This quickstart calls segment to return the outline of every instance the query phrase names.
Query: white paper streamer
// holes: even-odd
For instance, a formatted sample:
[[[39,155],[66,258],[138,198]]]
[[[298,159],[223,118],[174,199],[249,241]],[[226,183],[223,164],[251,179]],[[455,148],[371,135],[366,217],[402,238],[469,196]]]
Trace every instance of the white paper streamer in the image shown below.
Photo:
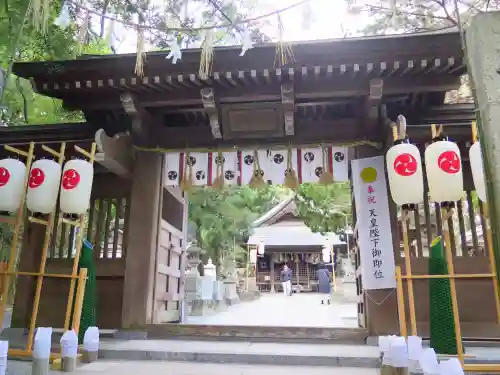
[[[182,56],[182,52],[180,46],[176,40],[172,40],[174,41],[167,41],[168,46],[170,50],[169,54],[164,58],[168,59],[172,59],[172,64],[176,64],[178,60],[181,60]]]
[[[240,56],[244,56],[245,54],[248,50],[253,48],[253,44],[249,30],[245,30],[245,31],[242,38],[242,49],[240,55]]]
[[[65,1],[62,6],[60,13],[54,21],[54,25],[55,25],[63,29],[66,29],[70,24],[70,20],[69,7],[67,2]]]

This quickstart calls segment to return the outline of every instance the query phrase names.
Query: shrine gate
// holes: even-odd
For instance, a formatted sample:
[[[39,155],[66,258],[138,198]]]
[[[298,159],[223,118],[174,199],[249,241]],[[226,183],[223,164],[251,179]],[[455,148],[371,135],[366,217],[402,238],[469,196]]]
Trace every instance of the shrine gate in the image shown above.
[[[149,52],[142,77],[134,76],[135,55],[91,56],[71,61],[16,63],[13,73],[30,80],[38,94],[61,99],[66,108],[83,111],[85,123],[0,128],[0,143],[25,147],[31,141],[57,145],[63,142],[85,146],[97,141],[95,180],[85,236],[95,244],[99,300],[98,327],[135,329],[154,324],[179,321],[183,289],[187,224],[187,196],[177,187],[169,186],[164,154],[170,150],[214,152],[235,148],[266,149],[328,144],[349,147],[349,159],[383,155],[392,144],[391,126],[398,115],[403,114],[407,120],[409,137],[422,148],[431,140],[430,124],[443,125],[445,133],[460,144],[465,171],[470,174],[467,158],[471,138],[470,127],[474,114],[472,104],[445,104],[447,93],[458,88],[465,68],[459,34],[455,32],[361,38],[292,44],[295,62],[279,67],[274,66],[276,45],[272,44],[254,47],[241,58],[237,47],[215,48],[213,71],[206,80],[198,76],[200,50],[186,50],[176,65],[165,59],[166,52]],[[476,212],[482,208],[474,199],[471,177],[466,175],[467,203],[458,204],[457,231],[453,236],[456,273],[479,273],[488,268],[489,261],[484,252],[483,222],[476,222]],[[499,337],[494,301],[483,298],[491,293],[491,281],[457,280],[458,297],[464,337]],[[391,290],[377,290],[365,293],[358,271],[358,323],[370,336],[398,332],[396,293]],[[442,224],[427,198],[412,218],[411,237],[413,274],[427,273],[428,244]],[[38,325],[57,326],[65,305],[68,285],[63,282],[47,280],[43,287]],[[54,231],[47,268],[52,272],[65,272],[71,260],[70,248],[74,234],[62,223]],[[13,327],[27,327],[32,306],[33,280],[21,277],[17,281],[17,290],[13,314]],[[19,270],[37,269],[40,240],[38,224],[27,223],[24,228]],[[425,281],[415,281],[419,333],[424,336],[428,333],[428,287]],[[395,263],[402,264],[397,208],[389,198]],[[39,147],[35,152],[37,159],[45,155]]]

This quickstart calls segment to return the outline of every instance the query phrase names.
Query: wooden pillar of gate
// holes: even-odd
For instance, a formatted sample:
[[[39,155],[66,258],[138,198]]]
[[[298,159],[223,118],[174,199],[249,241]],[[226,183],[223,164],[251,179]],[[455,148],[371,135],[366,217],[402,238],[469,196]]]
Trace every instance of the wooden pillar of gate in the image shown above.
[[[373,290],[369,291],[369,296],[364,292],[364,310],[366,326],[370,335],[379,336],[377,335],[391,334],[398,331],[397,299],[395,291],[387,289],[388,290]],[[400,246],[399,234],[397,227],[397,208],[389,195],[389,210],[391,225],[393,247],[396,264],[399,264],[400,254],[399,250]],[[385,149],[379,149],[369,146],[358,146],[355,150],[355,159],[374,157],[382,155],[385,155]]]
[[[27,223],[25,225],[22,243],[22,248],[20,251],[18,267],[18,271],[29,272],[39,272],[41,257],[40,243],[43,242],[45,234],[45,226],[34,223]],[[29,276],[20,276],[12,282],[15,283],[16,289],[14,304],[12,314],[12,319],[11,326],[14,328],[28,328],[30,324],[30,320],[33,307],[33,298],[35,294],[36,284],[36,278]]]
[[[153,310],[154,280],[156,269],[156,258],[159,228],[161,217],[161,198],[164,161],[163,154],[151,152],[138,152],[135,161],[131,194],[128,245],[125,268],[125,278],[123,295],[122,318],[122,328],[139,328],[152,322]]]

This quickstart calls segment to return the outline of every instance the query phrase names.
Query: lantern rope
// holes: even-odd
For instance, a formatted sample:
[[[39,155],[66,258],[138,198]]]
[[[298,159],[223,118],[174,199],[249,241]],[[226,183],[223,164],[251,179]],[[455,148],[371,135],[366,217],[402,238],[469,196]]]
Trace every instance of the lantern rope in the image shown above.
[[[249,145],[247,146],[230,147],[226,148],[222,147],[217,149],[213,148],[199,148],[190,149],[190,151],[197,152],[216,152],[219,150],[223,152],[239,151],[243,150],[247,150],[257,148],[269,150],[282,150],[288,148],[288,146],[276,146],[268,147],[256,146]],[[383,149],[383,143],[365,140],[363,141],[346,142],[334,143],[332,141],[332,146],[345,147],[370,146],[380,150]],[[152,147],[152,148],[133,145],[134,149],[138,151],[151,152],[157,152],[161,153],[170,152],[180,152],[184,149],[174,148],[168,148]],[[311,148],[318,147],[324,147],[324,143],[319,144],[311,144],[303,145],[296,148],[306,147],[306,146]]]

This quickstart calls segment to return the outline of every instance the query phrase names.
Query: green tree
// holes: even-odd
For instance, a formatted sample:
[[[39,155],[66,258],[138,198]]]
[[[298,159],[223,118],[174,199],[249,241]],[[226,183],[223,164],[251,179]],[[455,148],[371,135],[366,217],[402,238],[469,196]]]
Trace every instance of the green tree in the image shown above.
[[[349,183],[336,183],[330,185],[308,184],[302,184],[295,197],[298,213],[304,220],[306,224],[310,227],[312,231],[321,233],[332,232],[338,232],[346,227],[346,216],[351,223],[351,191]]]
[[[199,246],[206,252],[204,261],[211,258],[218,270],[224,257],[233,257],[237,262],[245,259],[246,250],[240,246],[246,241],[253,221],[281,201],[290,192],[285,188],[269,185],[262,189],[254,190],[246,186],[238,187],[227,187],[220,191],[214,189],[210,187],[202,188],[194,188],[189,194],[189,220],[196,228],[196,238]]]

